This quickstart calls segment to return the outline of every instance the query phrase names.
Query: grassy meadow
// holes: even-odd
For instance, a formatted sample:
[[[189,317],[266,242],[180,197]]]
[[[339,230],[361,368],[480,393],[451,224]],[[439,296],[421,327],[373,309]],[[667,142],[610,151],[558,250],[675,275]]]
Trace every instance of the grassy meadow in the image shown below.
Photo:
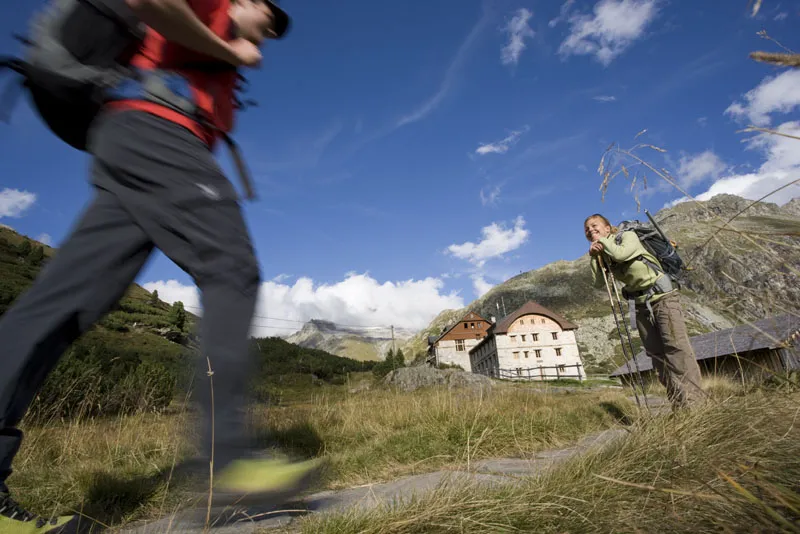
[[[277,446],[294,457],[324,456],[329,460],[321,487],[338,488],[388,480],[401,475],[427,472],[448,467],[463,467],[475,460],[494,457],[526,457],[544,449],[567,446],[587,434],[616,426],[621,413],[631,412],[634,406],[621,389],[587,390],[500,385],[487,392],[463,390],[431,389],[408,393],[377,387],[351,394],[353,384],[372,380],[371,373],[361,373],[350,379],[350,385],[305,388],[305,398],[297,387],[283,396],[294,400],[276,405],[256,404],[251,411],[253,428],[265,447]],[[185,432],[194,417],[190,403],[179,402],[162,412],[66,421],[51,418],[47,423],[25,426],[26,437],[9,483],[22,502],[43,514],[76,511],[110,526],[136,519],[159,517],[175,510],[189,497],[189,482],[174,474],[174,468],[195,452],[191,435]]]

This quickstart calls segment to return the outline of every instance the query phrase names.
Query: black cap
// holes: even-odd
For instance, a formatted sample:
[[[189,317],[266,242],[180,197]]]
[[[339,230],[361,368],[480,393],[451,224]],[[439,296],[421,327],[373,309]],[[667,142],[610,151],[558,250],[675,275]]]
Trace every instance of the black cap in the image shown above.
[[[270,8],[273,14],[275,27],[274,30],[278,39],[283,38],[289,28],[291,20],[287,13],[277,5],[277,0],[263,0]]]

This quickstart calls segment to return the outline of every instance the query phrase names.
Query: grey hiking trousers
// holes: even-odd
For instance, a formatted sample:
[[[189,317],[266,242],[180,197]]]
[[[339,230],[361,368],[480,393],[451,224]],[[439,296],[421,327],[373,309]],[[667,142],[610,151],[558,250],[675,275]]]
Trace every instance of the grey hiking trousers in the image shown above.
[[[679,292],[676,291],[663,297],[652,305],[652,313],[643,305],[636,305],[637,327],[647,354],[651,358],[660,382],[666,388],[668,398],[674,407],[684,407],[690,403],[704,400],[706,396],[703,390],[701,373],[687,330]]]
[[[95,196],[64,243],[31,286],[0,319],[0,492],[6,488],[4,484],[23,437],[18,426],[35,395],[66,349],[120,300],[156,247],[189,274],[200,289],[204,309],[200,332],[202,351],[193,383],[193,398],[204,412],[201,451],[208,456],[211,447],[210,392],[207,357],[213,371],[215,435],[215,467],[220,468],[250,445],[244,431],[245,382],[250,375],[254,361],[249,352],[249,330],[260,280],[259,269],[235,191],[218,166],[206,144],[182,127],[139,110],[108,113],[92,129],[92,173]]]

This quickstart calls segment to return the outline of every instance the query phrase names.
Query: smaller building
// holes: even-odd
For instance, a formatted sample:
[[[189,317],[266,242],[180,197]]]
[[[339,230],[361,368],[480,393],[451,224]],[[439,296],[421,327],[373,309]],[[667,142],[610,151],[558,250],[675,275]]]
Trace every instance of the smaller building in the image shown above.
[[[470,359],[473,372],[499,378],[518,380],[550,380],[562,378],[569,378],[581,380],[586,376],[580,356],[575,335],[578,326],[534,301],[529,301],[492,326],[489,330],[487,336],[470,351]]]
[[[440,364],[457,365],[467,372],[471,371],[469,351],[483,339],[492,323],[474,312],[469,312],[458,322],[448,327],[438,336],[429,336],[428,341],[428,351],[426,362],[430,365],[436,366]]]
[[[744,324],[728,329],[711,332],[689,338],[703,376],[727,376],[739,380],[758,381],[776,373],[800,369],[800,318],[792,315],[780,315],[759,320],[749,324]],[[638,369],[645,381],[658,381],[657,376],[652,364],[652,359],[642,350],[633,358],[610,374],[611,378],[619,378],[628,385],[636,375]]]

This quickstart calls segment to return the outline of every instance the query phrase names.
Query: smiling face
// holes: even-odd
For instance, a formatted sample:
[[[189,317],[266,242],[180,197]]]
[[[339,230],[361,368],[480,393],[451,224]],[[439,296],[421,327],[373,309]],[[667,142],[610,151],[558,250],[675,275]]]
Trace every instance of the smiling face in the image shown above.
[[[593,242],[602,237],[607,237],[611,232],[611,226],[605,218],[596,215],[590,217],[585,221],[584,228],[586,238],[591,242]]]
[[[247,40],[259,46],[266,38],[275,37],[274,28],[274,15],[268,4],[259,0],[237,0],[231,5],[230,15],[236,25],[239,37]]]

